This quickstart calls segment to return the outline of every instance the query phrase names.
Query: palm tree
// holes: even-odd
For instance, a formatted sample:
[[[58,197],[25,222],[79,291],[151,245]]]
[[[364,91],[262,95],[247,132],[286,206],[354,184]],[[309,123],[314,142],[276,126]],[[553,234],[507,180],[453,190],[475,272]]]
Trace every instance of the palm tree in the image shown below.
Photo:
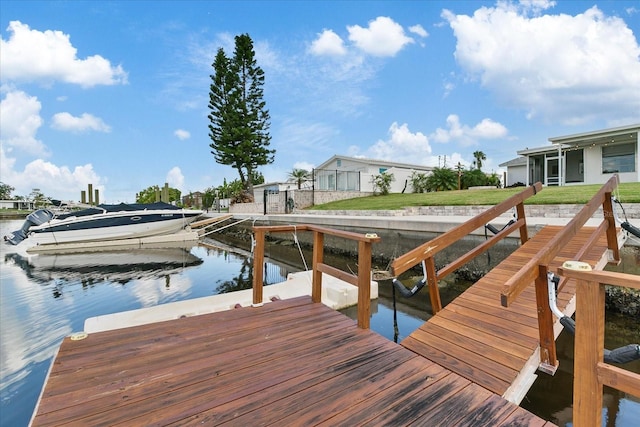
[[[477,168],[477,169],[481,169],[482,165],[482,161],[486,160],[486,155],[481,151],[475,151],[473,154],[474,158],[476,159],[475,162],[474,162]]]
[[[307,170],[294,168],[290,173],[289,171],[288,177],[298,184],[297,185],[298,189],[301,189],[302,184],[307,181],[309,176],[309,172]]]
[[[457,187],[457,172],[449,168],[442,167],[437,167],[432,170],[431,174],[427,177],[427,187],[429,191],[442,191],[455,190]]]

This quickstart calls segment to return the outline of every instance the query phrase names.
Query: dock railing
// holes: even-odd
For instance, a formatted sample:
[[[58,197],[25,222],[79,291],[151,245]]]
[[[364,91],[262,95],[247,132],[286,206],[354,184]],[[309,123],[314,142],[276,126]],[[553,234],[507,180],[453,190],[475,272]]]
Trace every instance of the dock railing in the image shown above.
[[[576,427],[591,426],[600,426],[602,422],[603,385],[605,385],[640,398],[640,374],[635,373],[603,362],[604,350],[605,294],[605,285],[628,287],[640,290],[640,276],[613,272],[580,270],[567,263],[557,271],[561,277],[576,279],[576,325],[574,359],[573,423]]]
[[[442,279],[485,251],[489,249],[497,243],[514,232],[519,231],[520,240],[523,245],[528,240],[528,236],[524,206],[524,201],[542,190],[542,183],[537,183],[512,196],[462,224],[402,255],[395,259],[391,265],[392,274],[396,277],[417,265],[424,262],[427,275],[427,282],[432,310],[434,314],[443,309],[438,288],[438,281]],[[516,220],[493,236],[437,271],[435,264],[435,255],[470,234],[475,230],[482,228],[496,218],[514,207],[516,208]]]
[[[259,305],[263,304],[263,269],[266,233],[274,233],[308,231],[313,232],[312,293],[311,297],[313,302],[321,304],[322,294],[322,273],[325,273],[358,287],[358,314],[357,325],[363,329],[368,329],[370,325],[371,308],[370,308],[372,244],[382,240],[376,234],[362,234],[346,231],[327,228],[319,226],[302,224],[304,225],[258,226],[253,227],[255,238],[253,278],[253,305]],[[324,263],[324,235],[330,235],[358,242],[358,271],[357,275],[339,269]]]
[[[618,184],[618,175],[613,175],[571,221],[552,239],[548,242],[513,276],[504,285],[501,294],[501,304],[507,308],[528,285],[535,281],[535,286],[540,344],[540,370],[550,374],[554,374],[558,365],[555,343],[554,325],[553,316],[549,303],[548,273],[550,264],[561,249],[569,243],[592,216],[602,205],[604,218],[575,256],[575,260],[581,260],[602,234],[606,233],[608,250],[610,250],[609,262],[619,263],[620,259],[615,220],[612,202],[612,194]],[[563,289],[564,279],[557,290]]]

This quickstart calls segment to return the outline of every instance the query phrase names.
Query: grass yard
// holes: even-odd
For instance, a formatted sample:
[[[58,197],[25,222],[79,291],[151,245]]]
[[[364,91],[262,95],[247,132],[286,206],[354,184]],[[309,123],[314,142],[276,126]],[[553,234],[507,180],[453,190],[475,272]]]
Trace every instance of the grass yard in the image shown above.
[[[311,209],[318,210],[396,210],[411,206],[441,206],[464,205],[494,205],[523,190],[523,186],[518,188],[449,191],[426,193],[392,194],[384,196],[373,196],[348,199],[315,206]],[[586,204],[602,186],[601,184],[591,185],[566,186],[558,187],[544,187],[542,191],[526,200],[525,204]],[[640,183],[621,183],[614,195],[623,203],[640,203]]]

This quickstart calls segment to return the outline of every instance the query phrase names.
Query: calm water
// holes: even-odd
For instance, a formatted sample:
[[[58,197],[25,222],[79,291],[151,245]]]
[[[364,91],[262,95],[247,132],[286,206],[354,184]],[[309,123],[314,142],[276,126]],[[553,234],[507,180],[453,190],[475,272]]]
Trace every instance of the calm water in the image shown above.
[[[73,332],[82,330],[85,318],[94,316],[249,288],[251,260],[244,256],[227,250],[197,246],[189,248],[170,248],[158,250],[138,250],[76,255],[39,255],[26,260],[12,252],[12,247],[0,243],[0,426],[27,426],[52,360],[63,337]],[[560,373],[538,381],[523,403],[530,410],[561,425],[570,425],[572,339],[567,337],[559,341],[559,353],[562,358]],[[605,397],[610,426],[635,426],[640,418],[640,400],[617,393]],[[381,296],[372,306],[371,328],[389,339],[394,340],[393,308],[387,283],[381,282]],[[398,340],[404,339],[427,318],[426,312],[406,305],[398,300]],[[294,267],[272,262],[267,265],[265,283],[281,282],[289,272],[301,269],[299,260],[291,259]],[[0,221],[0,236],[19,228],[23,221]],[[614,319],[614,323],[628,331],[629,327]],[[355,318],[355,311],[347,310],[346,314]],[[624,341],[628,336],[617,334]],[[416,299],[428,296],[417,294]],[[640,365],[633,368],[638,373]]]

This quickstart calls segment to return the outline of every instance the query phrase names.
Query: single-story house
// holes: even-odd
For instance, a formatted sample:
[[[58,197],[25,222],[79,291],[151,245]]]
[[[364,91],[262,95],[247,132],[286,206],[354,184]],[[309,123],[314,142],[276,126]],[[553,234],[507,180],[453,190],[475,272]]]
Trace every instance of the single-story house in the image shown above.
[[[18,200],[12,199],[10,200],[0,200],[0,209],[10,209],[31,210],[35,210],[35,202],[27,200]]]
[[[539,181],[546,185],[603,184],[614,174],[618,174],[621,182],[640,182],[640,157],[638,145],[638,136],[640,132],[640,123],[626,126],[557,137],[548,138],[552,145],[517,151],[520,157],[498,165],[507,168],[506,186],[519,182],[529,185]]]
[[[297,183],[293,182],[269,182],[271,183],[266,183],[254,185],[253,190],[254,188],[254,202],[259,203],[263,203],[265,194],[273,194],[297,189]]]
[[[527,180],[527,157],[519,157],[500,164],[498,166],[507,169],[506,175],[504,181],[504,186],[511,186],[517,184],[524,184]]]
[[[394,178],[390,188],[390,193],[412,192],[410,177],[414,173],[430,174],[433,168],[429,166],[407,164],[388,161],[335,155],[314,169],[315,190],[344,191],[353,191],[370,192],[374,191],[373,177],[383,173],[392,174]]]
[[[182,202],[183,206],[188,207],[197,208],[199,209],[203,207],[204,193],[199,191],[195,191],[197,192],[192,192],[186,195],[182,196]]]

